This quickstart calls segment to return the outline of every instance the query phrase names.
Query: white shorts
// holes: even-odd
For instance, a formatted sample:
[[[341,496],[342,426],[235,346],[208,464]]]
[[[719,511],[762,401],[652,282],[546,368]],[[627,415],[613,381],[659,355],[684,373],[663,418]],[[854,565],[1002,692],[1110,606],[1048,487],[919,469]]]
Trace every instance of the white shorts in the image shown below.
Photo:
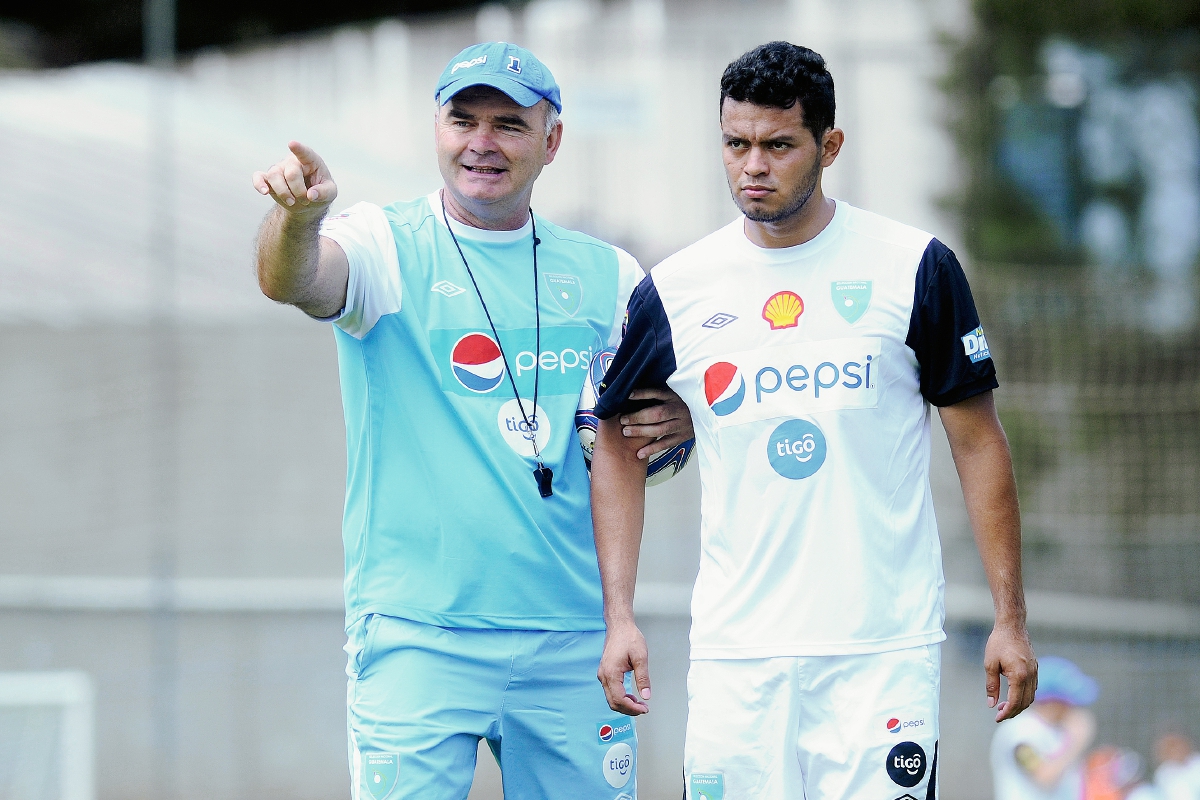
[[[940,644],[895,651],[863,655],[714,660],[693,660],[688,675],[689,707],[685,751],[686,798],[697,800],[936,800],[940,666]]]

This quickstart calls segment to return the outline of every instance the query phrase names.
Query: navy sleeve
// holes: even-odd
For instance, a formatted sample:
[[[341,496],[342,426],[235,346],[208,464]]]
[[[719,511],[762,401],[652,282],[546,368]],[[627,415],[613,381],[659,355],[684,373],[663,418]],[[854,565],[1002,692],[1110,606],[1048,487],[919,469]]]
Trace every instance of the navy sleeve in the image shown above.
[[[916,354],[920,372],[920,390],[927,402],[940,407],[951,405],[998,387],[996,371],[966,277],[954,253],[934,238],[927,247],[917,270],[914,301],[906,343]]]
[[[630,403],[629,396],[633,390],[643,388],[662,388],[676,369],[670,325],[651,276],[646,276],[634,290],[628,307],[626,329],[616,354],[599,388],[600,396],[595,408],[595,414],[601,420],[640,408],[642,404]]]

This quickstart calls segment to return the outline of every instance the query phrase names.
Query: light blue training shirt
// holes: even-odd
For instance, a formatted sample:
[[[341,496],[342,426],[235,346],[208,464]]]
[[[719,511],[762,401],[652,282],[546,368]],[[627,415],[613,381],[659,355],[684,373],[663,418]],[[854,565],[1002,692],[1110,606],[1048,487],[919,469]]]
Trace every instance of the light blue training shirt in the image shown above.
[[[447,627],[573,631],[603,629],[601,591],[591,523],[588,476],[574,425],[574,415],[591,358],[598,350],[618,343],[628,298],[643,273],[635,260],[621,249],[536,218],[542,347],[536,351],[532,223],[514,231],[484,231],[449,220],[492,317],[527,416],[532,416],[535,375],[539,376],[536,439],[546,466],[553,470],[553,496],[542,498],[532,471],[536,466],[529,427],[519,409],[483,307],[444,220],[438,192],[427,197],[382,208],[363,202],[325,220],[320,233],[341,245],[350,264],[346,306],[334,322],[347,435],[348,475],[343,527],[347,627],[368,613],[377,613]]]

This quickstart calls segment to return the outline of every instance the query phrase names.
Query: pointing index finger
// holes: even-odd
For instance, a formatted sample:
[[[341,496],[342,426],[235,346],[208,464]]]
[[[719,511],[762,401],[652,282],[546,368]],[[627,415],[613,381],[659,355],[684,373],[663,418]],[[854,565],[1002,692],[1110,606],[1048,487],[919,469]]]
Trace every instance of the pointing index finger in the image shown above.
[[[314,150],[303,144],[294,140],[288,143],[289,150],[294,154],[301,164],[307,170],[319,168],[322,164],[320,157]]]

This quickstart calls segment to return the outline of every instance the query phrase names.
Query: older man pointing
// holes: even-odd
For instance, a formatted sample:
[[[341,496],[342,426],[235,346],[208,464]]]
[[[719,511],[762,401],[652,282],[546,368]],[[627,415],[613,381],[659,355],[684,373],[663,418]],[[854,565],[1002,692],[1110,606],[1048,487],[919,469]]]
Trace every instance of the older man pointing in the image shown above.
[[[263,293],[334,325],[347,430],[348,476],[344,524],[349,740],[354,799],[467,797],[479,741],[486,738],[502,769],[506,797],[536,798],[635,796],[636,741],[631,720],[612,713],[594,676],[604,641],[601,593],[589,508],[589,479],[572,420],[592,355],[619,340],[627,300],[643,273],[634,259],[616,247],[550,223],[530,210],[534,182],[562,144],[560,90],[548,69],[524,48],[501,42],[470,46],[449,62],[436,87],[435,146],[444,186],[426,197],[381,208],[364,202],[329,217],[336,190],[329,168],[313,150],[293,141],[289,156],[253,180],[259,192],[276,200],[259,233],[258,274]],[[661,439],[648,450],[664,449],[691,436],[689,415],[673,393],[656,392],[665,403],[640,415],[641,433]]]

